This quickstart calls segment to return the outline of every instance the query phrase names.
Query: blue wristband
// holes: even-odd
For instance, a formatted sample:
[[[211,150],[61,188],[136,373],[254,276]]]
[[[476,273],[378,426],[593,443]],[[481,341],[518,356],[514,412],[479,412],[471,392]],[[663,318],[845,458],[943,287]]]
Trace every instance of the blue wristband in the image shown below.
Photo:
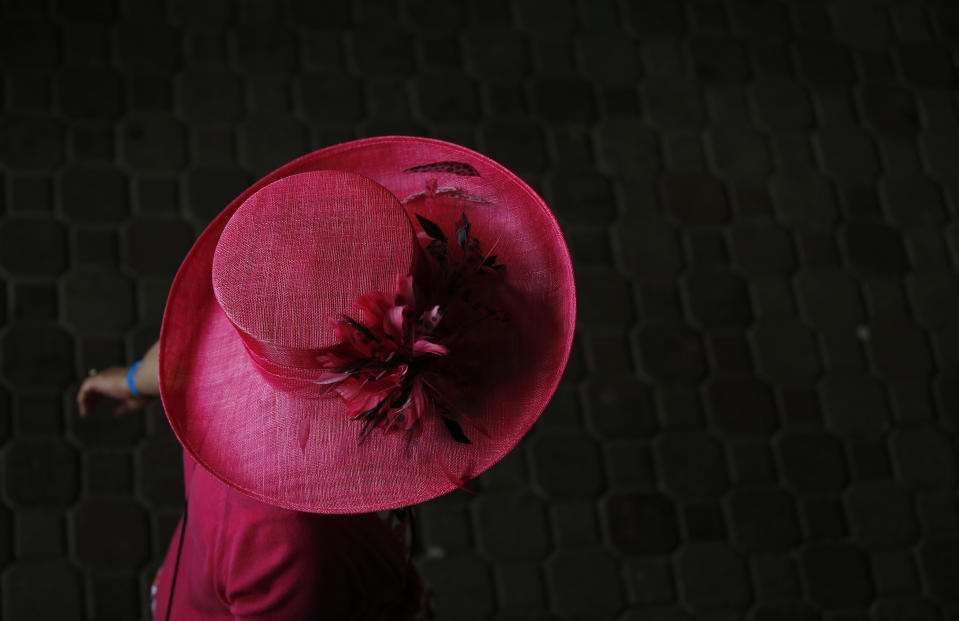
[[[139,360],[132,364],[128,371],[126,376],[126,380],[128,387],[133,395],[137,396],[141,396],[141,394],[136,387],[134,381],[134,375],[143,360]]]

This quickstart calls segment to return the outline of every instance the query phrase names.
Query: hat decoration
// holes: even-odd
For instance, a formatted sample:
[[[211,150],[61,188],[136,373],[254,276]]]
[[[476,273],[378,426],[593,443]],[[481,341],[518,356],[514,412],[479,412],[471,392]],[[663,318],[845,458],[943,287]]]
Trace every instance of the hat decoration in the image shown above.
[[[314,358],[320,367],[328,370],[315,381],[338,393],[345,403],[350,420],[363,421],[358,440],[364,443],[373,429],[381,429],[384,434],[405,431],[408,443],[422,433],[424,417],[439,416],[455,442],[472,444],[462,427],[467,417],[454,406],[468,361],[450,359],[459,345],[470,338],[470,328],[488,319],[507,323],[509,316],[496,302],[505,266],[496,262],[496,255],[482,253],[480,240],[470,234],[471,224],[465,212],[460,213],[453,245],[438,224],[418,213],[414,214],[423,230],[416,237],[425,248],[427,259],[426,281],[420,282],[411,275],[399,275],[393,294],[375,290],[359,297],[356,304],[363,312],[362,322],[347,315],[329,319],[340,343]],[[428,172],[440,169],[462,175],[477,175],[467,163],[439,162],[410,169],[404,172]],[[423,196],[430,211],[439,187],[435,178],[427,181],[425,196],[418,192],[406,201]],[[469,200],[469,196],[453,188],[443,188],[443,194]],[[305,445],[309,430],[308,420],[300,428],[301,449]],[[470,426],[487,435],[481,423],[469,419]]]

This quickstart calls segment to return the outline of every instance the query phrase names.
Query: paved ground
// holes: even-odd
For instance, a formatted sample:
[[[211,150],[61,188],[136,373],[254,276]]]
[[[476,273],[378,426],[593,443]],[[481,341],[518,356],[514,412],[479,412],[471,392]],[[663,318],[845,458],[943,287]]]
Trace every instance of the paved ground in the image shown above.
[[[959,11],[950,2],[863,2],[539,0],[288,2],[156,0],[46,1],[2,2],[3,113],[0,125],[3,194],[0,225],[0,436],[3,440],[0,533],[2,616],[6,619],[135,619],[145,612],[145,590],[182,506],[178,448],[157,405],[144,415],[115,421],[105,411],[80,424],[71,401],[85,369],[134,360],[155,338],[170,280],[197,232],[249,182],[302,152],[355,137],[391,133],[432,135],[478,148],[516,170],[547,197],[568,236],[579,280],[579,332],[566,378],[540,425],[516,452],[477,481],[478,496],[455,494],[422,506],[423,569],[432,581],[439,619],[754,620],[959,620],[959,518],[956,428],[959,422],[959,118],[956,106]]]

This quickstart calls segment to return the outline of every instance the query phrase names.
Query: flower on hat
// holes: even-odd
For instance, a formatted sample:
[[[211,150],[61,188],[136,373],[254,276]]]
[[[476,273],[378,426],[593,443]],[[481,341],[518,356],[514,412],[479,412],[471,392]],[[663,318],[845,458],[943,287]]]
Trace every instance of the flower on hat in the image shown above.
[[[454,441],[471,444],[461,425],[465,417],[455,407],[461,376],[449,358],[456,355],[456,344],[466,341],[471,325],[484,319],[509,320],[504,312],[483,302],[485,295],[505,266],[496,263],[496,255],[483,257],[479,240],[470,235],[471,224],[464,211],[458,220],[454,246],[437,224],[419,214],[415,214],[423,231],[417,234],[429,257],[426,282],[414,282],[414,275],[399,275],[393,293],[374,291],[358,297],[357,305],[363,313],[361,322],[346,315],[330,319],[340,343],[315,359],[326,371],[316,381],[336,391],[346,404],[350,419],[364,422],[359,437],[362,443],[373,429],[381,429],[384,434],[403,430],[410,441],[422,432],[424,420],[439,415]],[[436,192],[435,181],[427,186],[428,196]],[[484,433],[482,425],[471,419],[470,425]]]

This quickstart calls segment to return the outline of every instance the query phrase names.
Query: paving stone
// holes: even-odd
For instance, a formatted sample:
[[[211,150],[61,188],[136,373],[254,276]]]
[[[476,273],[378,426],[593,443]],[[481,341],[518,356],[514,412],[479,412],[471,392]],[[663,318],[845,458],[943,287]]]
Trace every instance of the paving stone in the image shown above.
[[[795,269],[796,263],[789,232],[770,218],[752,218],[734,221],[727,231],[734,260],[746,275],[755,276],[790,273]]]
[[[133,295],[133,289],[129,280],[118,272],[101,268],[90,267],[76,269],[65,275],[61,281],[61,294],[63,302],[63,317],[66,324],[74,330],[85,335],[122,335],[126,329],[133,324],[136,312]]]
[[[954,163],[959,155],[959,128],[938,128],[934,130],[928,129],[918,135],[920,146],[925,157],[925,164],[929,171],[941,180],[949,180],[954,169]]]
[[[779,489],[765,487],[763,488],[734,488],[725,499],[731,526],[734,544],[740,551],[751,554],[762,554],[780,552],[787,552],[800,542],[801,534],[792,498],[789,494]]]
[[[80,20],[62,24],[63,40],[63,55],[77,65],[94,65],[107,64],[109,60],[109,27],[105,24],[94,21]]]
[[[788,315],[761,318],[750,333],[760,372],[771,381],[793,385],[806,385],[815,380],[820,371],[819,357],[813,335],[801,322]]]
[[[884,441],[880,440],[865,439],[852,441],[848,447],[854,479],[866,481],[891,479],[893,475],[891,466]]]
[[[717,125],[705,133],[713,167],[726,178],[738,179],[761,179],[770,169],[770,159],[762,134],[746,128]]]
[[[427,559],[422,566],[424,576],[432,586],[436,614],[457,619],[470,620],[485,620],[494,610],[494,595],[487,565],[472,553],[466,552],[444,557]]]
[[[646,443],[638,440],[624,439],[616,439],[604,442],[603,448],[606,458],[606,470],[609,482],[610,488],[650,488],[656,486],[656,479],[650,450]]]
[[[50,21],[5,19],[3,26],[2,46],[0,46],[0,63],[5,67],[18,67],[39,70],[52,70],[60,60],[60,48],[56,26]]]
[[[919,578],[911,549],[891,549],[887,550],[876,550],[872,552],[870,560],[877,594],[885,595],[912,595],[920,591]]]
[[[834,435],[817,431],[786,430],[775,439],[776,449],[780,464],[780,471],[787,482],[799,492],[817,492],[840,491],[846,486],[847,472],[842,446]]]
[[[945,327],[951,320],[955,308],[959,308],[959,280],[954,273],[944,271],[926,272],[917,271],[907,274],[906,279],[906,285],[909,297],[910,307],[917,323],[927,330],[935,330]]]
[[[61,619],[66,621],[82,619],[83,603],[82,587],[77,572],[69,562],[59,559],[39,559],[35,560],[20,560],[7,567],[2,576],[2,587],[4,595],[2,602],[3,617],[10,620],[43,619]]]
[[[645,37],[651,35],[681,35],[685,33],[687,28],[685,13],[682,6],[658,2],[654,0],[638,0],[624,5],[624,15],[627,28],[633,33]]]
[[[725,541],[728,537],[727,530],[721,506],[718,502],[689,503],[681,509],[684,534],[684,540],[690,542],[713,541]]]
[[[149,553],[148,547],[149,537],[147,515],[142,506],[132,499],[103,497],[82,499],[71,512],[69,518],[70,539],[73,553],[81,564],[94,569],[119,569],[134,567],[147,560]]]
[[[479,548],[489,560],[497,563],[521,561],[537,561],[545,556],[549,548],[544,504],[530,493],[508,493],[487,493],[484,497],[479,499],[474,507]]]
[[[597,156],[607,170],[615,175],[627,178],[639,176],[646,177],[658,173],[660,166],[660,156],[656,136],[642,123],[635,119],[608,119],[599,123],[597,129]]]
[[[858,99],[864,120],[875,129],[885,134],[901,135],[913,137],[919,128],[919,115],[915,98],[909,90],[899,87],[886,84],[868,84],[858,90]]]
[[[653,605],[670,603],[675,601],[675,581],[669,561],[655,558],[631,557],[624,560],[624,572],[626,576],[626,584],[629,591],[629,600],[633,605],[633,610],[637,610],[636,605],[640,605],[644,611],[649,613],[648,618],[663,619],[669,618],[676,619],[677,617],[660,616],[660,611],[655,610]]]
[[[231,201],[239,196],[252,182],[251,178],[242,170],[235,168],[209,167],[195,167],[188,172],[186,185],[187,191],[187,205],[190,213],[203,222],[209,222],[225,208]]]
[[[705,425],[698,389],[694,385],[667,384],[657,390],[657,411],[660,416],[660,424],[663,429],[686,430],[701,430]]]
[[[930,226],[943,224],[945,213],[942,196],[938,185],[923,176],[887,176],[880,181],[879,188],[885,211],[890,221],[905,227],[924,225]]]
[[[64,227],[54,220],[35,218],[11,218],[0,222],[0,264],[10,274],[16,276],[54,276],[63,271],[67,264],[66,241]]]
[[[589,76],[591,80],[604,84],[628,87],[633,87],[639,79],[641,73],[640,44],[634,39],[613,31],[600,34],[583,34],[575,38],[582,63],[583,73]]]
[[[770,621],[794,619],[796,621],[802,620],[806,604],[800,603],[802,599],[799,576],[793,558],[786,555],[753,555],[750,560],[757,602],[777,602],[768,604],[759,604],[754,611],[752,619],[756,621],[768,619]],[[811,619],[819,619],[816,615]]]
[[[209,69],[192,69],[178,75],[176,81],[179,108],[187,121],[224,123],[238,120],[244,111],[242,86],[238,77],[228,71]]]
[[[8,542],[12,541],[16,550],[16,556],[21,559],[36,557],[60,557],[66,555],[66,541],[63,523],[62,508],[17,510],[15,518],[15,537],[11,537],[11,521],[6,511],[1,513],[4,533],[3,546],[9,546]],[[8,547],[4,552],[4,562],[10,561],[10,551]]]
[[[630,556],[645,556],[671,553],[680,542],[677,527],[677,509],[674,502],[667,496],[661,493],[639,492],[625,492],[611,495],[606,498],[603,505],[606,527],[613,545],[620,553]]]
[[[786,226],[803,230],[832,231],[838,212],[834,192],[829,182],[817,174],[789,172],[785,171],[774,176],[771,182],[771,194],[777,216]]]
[[[869,331],[868,342],[870,354],[878,372],[887,379],[906,378],[925,378],[933,371],[933,360],[926,339],[922,331],[910,320],[889,317],[875,319],[868,324]]]
[[[639,85],[645,112],[653,126],[667,128],[696,128],[704,125],[705,113],[701,89],[697,81],[681,78],[671,77],[661,78],[657,77],[642,81]]]
[[[775,431],[778,426],[775,405],[771,393],[766,384],[753,378],[723,377],[715,377],[710,380],[706,389],[706,399],[713,424],[721,431],[732,436],[765,436]]]
[[[919,272],[947,267],[950,263],[949,252],[941,231],[941,227],[935,226],[907,229],[904,234],[904,239],[908,256],[913,267]]]
[[[552,498],[564,498],[597,495],[603,488],[603,473],[601,459],[594,442],[581,434],[561,433],[551,432],[537,435],[532,444],[534,477],[542,489]]]
[[[541,569],[538,564],[505,564],[494,567],[497,590],[497,599],[502,609],[512,615],[528,615],[532,617],[545,613],[546,601],[546,593]]]
[[[821,540],[834,541],[845,540],[849,535],[845,514],[840,498],[830,496],[828,497],[809,497],[801,501],[801,514],[807,540]]]
[[[174,274],[194,241],[193,233],[183,221],[153,218],[149,219],[143,218],[134,220],[128,223],[121,238],[123,245],[125,262],[139,274]]]
[[[750,92],[757,116],[763,125],[769,129],[802,130],[810,128],[813,122],[813,117],[808,95],[801,85],[794,81],[788,80],[759,80],[750,84]]]
[[[7,90],[11,109],[27,111],[31,110],[46,111],[51,108],[51,92],[50,81],[47,77],[30,73],[13,73],[8,77]]]
[[[739,39],[715,35],[698,35],[689,40],[688,47],[694,66],[695,74],[703,81],[707,83],[724,82],[746,82],[750,76],[749,66],[745,51]]]
[[[577,322],[583,326],[602,329],[608,329],[612,327],[625,328],[633,322],[634,313],[628,281],[616,272],[606,269],[588,271],[582,270],[577,274],[576,286],[578,295],[596,296],[592,299],[603,301],[592,308],[578,309]]]
[[[914,543],[919,535],[910,497],[902,487],[894,482],[888,481],[853,481],[844,492],[844,501],[857,544],[865,548],[875,548],[893,546],[906,546]]]
[[[364,117],[364,106],[360,83],[350,75],[325,72],[304,75],[300,77],[299,86],[303,109],[307,116],[317,122],[324,123],[339,121],[357,121]]]
[[[88,579],[94,612],[98,618],[135,618],[140,614],[139,587],[135,574],[124,572],[120,573],[99,571],[93,573]]]
[[[664,203],[667,209],[684,222],[690,224],[716,224],[724,222],[728,218],[729,210],[722,183],[713,176],[689,173],[668,173],[662,176],[662,190]]]
[[[701,267],[712,268],[728,265],[728,254],[725,241],[720,231],[716,229],[690,227],[684,235],[687,259],[692,268]]]
[[[69,137],[70,153],[74,161],[93,162],[99,162],[103,163],[112,162],[115,156],[113,126],[103,126],[79,127],[75,126],[71,128]]]
[[[908,314],[908,306],[901,278],[887,277],[875,277],[862,280],[862,288],[870,315],[876,317],[881,321],[890,320],[907,320]],[[859,336],[864,342],[870,339],[868,327],[864,327]]]
[[[573,78],[545,78],[533,80],[532,91],[535,104],[534,108],[541,118],[551,123],[561,124],[568,123],[589,123],[593,121],[595,116],[595,106],[593,90],[588,82]]]
[[[855,82],[855,72],[847,48],[837,42],[823,38],[802,37],[795,40],[793,44],[793,48],[803,77],[815,84],[832,85],[845,85]]]
[[[890,226],[877,222],[863,220],[845,223],[841,228],[840,237],[846,259],[857,272],[866,275],[898,275],[906,271],[907,262],[900,232]]]
[[[642,368],[647,376],[658,381],[688,383],[696,383],[706,372],[703,350],[699,334],[684,324],[674,321],[667,322],[651,321],[644,323],[637,333],[637,344]]]
[[[565,617],[581,617],[587,615],[605,614],[609,615],[619,611],[623,600],[620,584],[619,572],[612,558],[602,547],[588,547],[576,549],[564,549],[558,551],[546,561],[545,567],[553,609],[559,612]]]
[[[620,372],[613,374],[607,374],[587,380],[585,398],[587,406],[587,414],[592,429],[603,437],[610,438],[645,436],[652,434],[657,428],[656,415],[653,408],[651,391],[647,385],[630,374]]]
[[[463,32],[462,39],[469,67],[475,76],[487,82],[519,82],[529,73],[529,58],[525,37],[517,30],[501,28],[471,28]]]
[[[798,272],[794,278],[799,303],[802,309],[803,319],[815,328],[821,328],[833,325],[855,325],[864,319],[864,311],[856,282],[843,271],[835,268],[806,268]]]
[[[837,374],[829,373],[821,380],[820,384],[827,426],[833,432],[843,437],[879,436],[890,428],[890,416],[882,385],[877,381],[868,377],[850,374]]]
[[[711,369],[722,372],[737,373],[742,372],[750,374],[753,370],[752,359],[746,341],[738,334],[708,334],[706,338],[706,348]]]
[[[176,171],[185,163],[186,153],[185,139],[181,125],[172,117],[163,113],[138,113],[127,117],[121,136],[123,160],[129,165],[140,171]]]
[[[468,507],[462,503],[448,502],[426,502],[417,507],[417,519],[421,525],[425,545],[428,555],[435,554],[444,555],[449,551],[461,550],[472,547],[473,534]]]
[[[822,417],[817,393],[814,388],[800,387],[780,387],[777,391],[780,410],[780,418],[784,424],[797,426],[808,425],[820,427],[822,423]]]
[[[33,388],[62,388],[73,379],[73,349],[71,336],[52,322],[30,320],[8,325],[0,341],[3,375],[14,389]]]
[[[662,432],[655,440],[654,448],[662,483],[669,490],[680,498],[717,498],[728,488],[728,478],[721,445],[711,435],[702,432],[670,431]]]
[[[78,489],[77,455],[71,446],[58,438],[34,437],[30,438],[18,438],[7,449],[4,461],[4,486],[6,495],[10,502],[19,508],[63,508],[74,502]]]
[[[884,7],[874,5],[866,2],[856,1],[827,7],[838,40],[854,49],[880,50],[885,48],[891,33],[886,13]]]
[[[115,119],[122,111],[122,89],[119,75],[107,68],[76,66],[67,66],[60,69],[57,78],[57,88],[60,110],[71,119],[91,119],[108,120]]]
[[[752,316],[748,296],[744,282],[730,271],[698,269],[687,273],[681,282],[686,302],[691,314],[699,324],[708,330],[731,327],[744,327],[752,322]]]
[[[55,169],[61,162],[63,157],[62,138],[62,126],[55,120],[46,116],[6,114],[0,122],[0,158],[9,169],[47,171]]]
[[[890,448],[897,474],[897,478],[913,489],[929,490],[947,488],[955,485],[957,477],[956,452],[954,444],[947,434],[933,426],[927,425],[920,427],[895,429],[890,432],[889,437]]]
[[[682,601],[697,614],[723,610],[740,611],[745,609],[751,599],[751,590],[743,557],[735,552],[728,544],[717,542],[687,544],[676,556],[678,571],[678,583]]]
[[[127,450],[87,450],[84,454],[83,459],[84,485],[86,491],[95,494],[103,493],[110,494],[130,494],[133,490],[133,470],[131,460]],[[162,462],[159,462],[152,467],[162,467]]]
[[[874,145],[869,135],[857,127],[842,125],[822,129],[818,132],[817,141],[824,170],[837,181],[848,184],[863,183],[871,183],[879,172],[879,162]]]
[[[924,88],[952,88],[955,84],[955,70],[950,53],[946,48],[930,43],[920,43],[902,43],[896,47],[896,55],[901,73],[906,81],[917,87]]]
[[[79,165],[67,167],[60,175],[60,195],[63,214],[73,221],[117,222],[125,218],[129,211],[129,193],[127,177],[119,170],[112,167]]]
[[[162,23],[153,23],[137,21],[126,21],[118,24],[114,30],[115,39],[114,56],[120,68],[127,72],[153,74],[172,74],[180,64],[180,39],[178,30]]]
[[[932,491],[921,491],[913,496],[922,532],[927,536],[952,534],[959,530],[959,507],[953,494],[948,490],[936,490]]]
[[[611,222],[615,218],[616,212],[615,202],[609,182],[604,176],[591,172],[568,171],[554,173],[550,179],[550,188],[553,198],[552,207],[561,219],[566,219],[575,224],[595,224]]]
[[[594,502],[590,500],[567,500],[550,503],[549,513],[553,536],[552,541],[553,547],[574,547],[587,546],[599,543],[599,529]]]
[[[826,609],[833,609],[868,605],[872,598],[873,592],[867,563],[860,549],[852,545],[841,543],[812,543],[801,551],[801,563],[810,599],[816,605]]]
[[[955,536],[927,538],[919,546],[919,561],[923,571],[923,575],[929,593],[942,602],[955,603],[958,597],[954,586],[959,578],[957,571],[959,567],[959,540]]]

